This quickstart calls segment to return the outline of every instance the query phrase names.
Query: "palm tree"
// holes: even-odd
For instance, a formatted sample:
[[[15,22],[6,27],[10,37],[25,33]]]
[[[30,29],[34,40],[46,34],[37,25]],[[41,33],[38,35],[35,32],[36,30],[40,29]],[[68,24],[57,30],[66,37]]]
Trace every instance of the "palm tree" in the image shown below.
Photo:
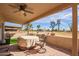
[[[72,23],[68,24],[68,25],[70,29],[71,32],[72,30]]]
[[[29,24],[26,24],[26,28],[25,31],[26,29],[28,34],[29,34],[29,30],[32,30],[33,26],[32,28],[33,25],[31,23],[27,23]]]
[[[39,31],[41,26],[39,25],[37,25],[37,34],[38,32]]]
[[[59,19],[57,20],[58,32],[60,29],[61,19]]]
[[[32,24],[29,24],[29,29],[32,30],[33,26]]]
[[[53,31],[55,26],[56,25],[54,21],[51,21],[50,24],[50,26],[52,30],[50,31]]]

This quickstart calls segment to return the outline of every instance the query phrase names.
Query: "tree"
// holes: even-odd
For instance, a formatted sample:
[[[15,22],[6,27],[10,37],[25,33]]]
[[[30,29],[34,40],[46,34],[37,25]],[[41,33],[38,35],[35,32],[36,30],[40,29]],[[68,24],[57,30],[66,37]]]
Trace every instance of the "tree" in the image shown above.
[[[60,31],[60,27],[61,21],[59,18],[57,21],[58,31]]]
[[[32,24],[29,24],[29,29],[32,30],[33,26]]]
[[[25,30],[29,30],[33,28],[32,26],[34,26],[30,23],[28,23],[27,25],[26,23],[26,27]]]
[[[65,32],[65,29],[63,27],[63,32]]]
[[[72,23],[71,23],[69,24],[68,25],[71,32],[72,30]]]
[[[37,34],[38,32],[39,31],[41,26],[39,25],[37,25]]]
[[[32,28],[33,25],[30,23],[26,24],[26,26],[25,31],[26,29],[28,34],[29,34],[29,30],[32,30],[33,26]]]
[[[53,31],[55,26],[56,25],[54,21],[51,21],[50,24],[50,26],[52,30],[50,31]]]
[[[39,25],[37,25],[37,30],[39,31],[41,26]]]

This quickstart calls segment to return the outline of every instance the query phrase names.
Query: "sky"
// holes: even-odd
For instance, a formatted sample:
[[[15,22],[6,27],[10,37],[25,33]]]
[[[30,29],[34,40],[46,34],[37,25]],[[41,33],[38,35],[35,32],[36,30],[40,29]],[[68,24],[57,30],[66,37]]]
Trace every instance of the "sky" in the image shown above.
[[[33,25],[33,29],[37,29],[37,27],[35,26],[40,25],[42,29],[48,29],[49,28],[50,30],[50,23],[51,21],[55,21],[56,23],[57,19],[61,19],[61,23],[60,27],[61,31],[62,29],[69,30],[69,28],[68,24],[71,24],[72,22],[72,8],[70,8],[65,10],[64,10],[60,12],[50,15],[45,17],[32,22],[31,22]],[[6,22],[5,25],[16,26],[20,26],[22,25],[18,24]],[[78,7],[78,32],[79,30],[79,5]],[[54,27],[57,28],[57,27],[58,26]]]

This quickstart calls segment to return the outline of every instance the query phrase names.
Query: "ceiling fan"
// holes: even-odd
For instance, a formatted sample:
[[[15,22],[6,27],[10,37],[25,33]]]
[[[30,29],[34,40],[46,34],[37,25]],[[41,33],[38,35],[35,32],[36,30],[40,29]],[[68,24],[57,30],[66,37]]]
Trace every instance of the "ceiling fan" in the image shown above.
[[[11,4],[7,5],[13,8],[16,8],[18,10],[14,11],[14,13],[18,12],[22,12],[25,17],[27,14],[28,13],[33,14],[35,13],[30,10],[34,10],[29,7],[28,6],[27,4],[23,3],[18,3],[16,4]]]

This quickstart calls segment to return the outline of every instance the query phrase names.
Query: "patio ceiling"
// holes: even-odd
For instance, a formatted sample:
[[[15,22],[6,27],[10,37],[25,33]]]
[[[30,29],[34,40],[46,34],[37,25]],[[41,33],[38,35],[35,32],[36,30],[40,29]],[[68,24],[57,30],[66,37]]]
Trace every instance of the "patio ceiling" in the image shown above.
[[[10,4],[0,4],[0,17],[1,17],[0,21],[4,19],[4,21],[12,22],[20,24],[24,24],[38,19],[49,15],[63,10],[70,7],[72,5],[70,4],[66,4],[58,3],[60,4],[56,3],[58,4],[54,3],[34,3],[36,4],[32,3],[27,3],[28,6],[34,10],[31,10],[35,13],[33,14],[31,14],[27,13],[27,16],[25,16],[20,12],[15,13],[13,12],[17,10],[16,9],[9,6],[8,5]]]

